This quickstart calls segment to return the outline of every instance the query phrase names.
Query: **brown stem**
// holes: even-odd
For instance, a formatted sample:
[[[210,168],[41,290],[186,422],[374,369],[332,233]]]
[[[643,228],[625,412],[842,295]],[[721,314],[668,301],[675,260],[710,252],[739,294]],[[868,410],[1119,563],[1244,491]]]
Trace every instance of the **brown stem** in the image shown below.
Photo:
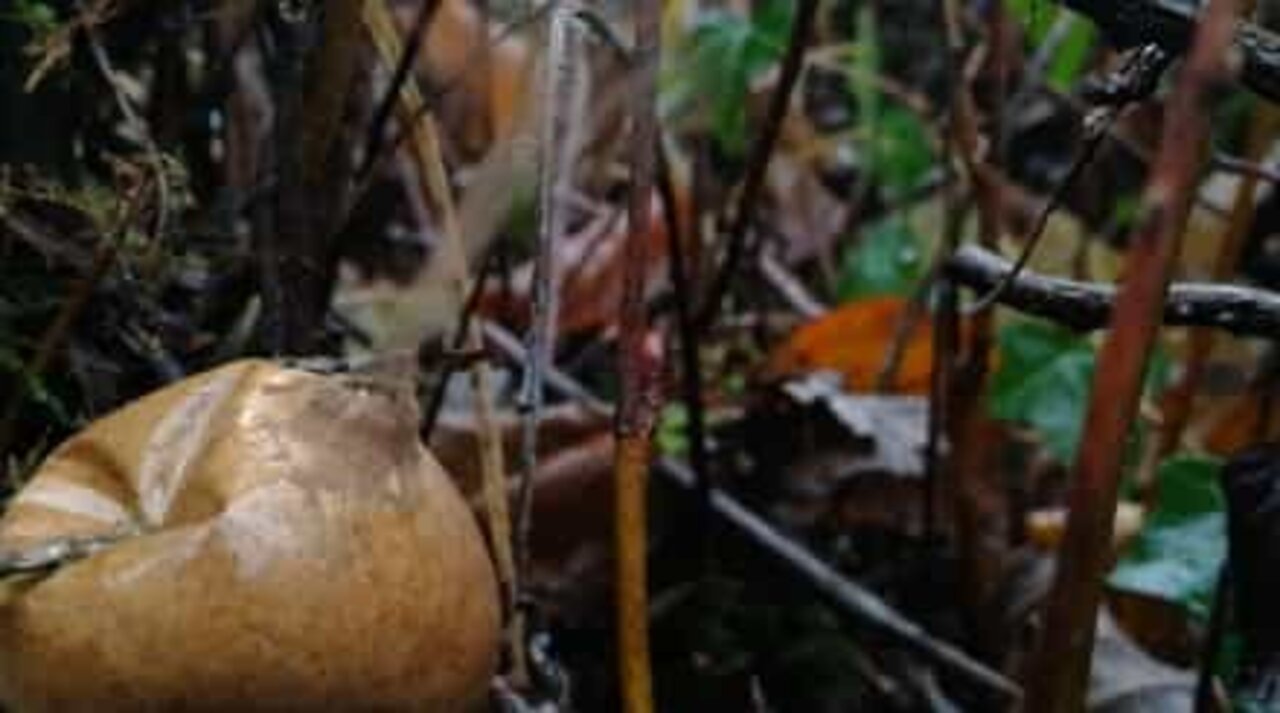
[[[635,4],[635,44],[630,147],[631,179],[628,198],[629,229],[624,249],[623,291],[620,309],[619,368],[621,389],[615,428],[618,442],[615,464],[615,552],[619,673],[623,709],[629,713],[649,713],[654,709],[648,628],[647,583],[647,484],[650,461],[651,435],[659,406],[657,375],[662,352],[649,341],[645,294],[655,168],[656,126],[656,76],[660,42],[660,0],[639,0]]]
[[[660,139],[656,147],[658,160],[657,182],[664,210],[663,215],[669,246],[668,272],[675,296],[675,309],[679,340],[681,396],[688,411],[687,435],[689,442],[690,463],[698,479],[700,507],[699,526],[705,565],[710,563],[712,539],[710,511],[710,494],[713,484],[705,436],[705,406],[703,396],[703,380],[700,365],[700,346],[693,318],[694,298],[696,287],[689,278],[690,266],[680,219],[674,179],[664,146]]]
[[[1176,89],[1170,99],[1160,149],[1127,255],[1124,283],[1119,293],[1109,332],[1100,352],[1074,475],[1066,533],[1060,547],[1054,584],[1049,597],[1046,625],[1029,680],[1027,710],[1072,713],[1083,709],[1102,583],[1107,568],[1120,473],[1129,429],[1136,416],[1147,362],[1160,325],[1167,284],[1185,226],[1208,133],[1206,100],[1211,89],[1227,75],[1223,57],[1231,38],[1234,22],[1234,0],[1211,0],[1199,26],[1192,54],[1180,73]]]

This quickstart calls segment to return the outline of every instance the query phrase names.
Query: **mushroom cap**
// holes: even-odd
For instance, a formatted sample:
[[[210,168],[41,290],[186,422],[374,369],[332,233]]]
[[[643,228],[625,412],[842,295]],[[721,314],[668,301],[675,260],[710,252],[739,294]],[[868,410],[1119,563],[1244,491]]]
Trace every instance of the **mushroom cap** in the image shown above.
[[[0,701],[15,710],[466,710],[483,699],[497,662],[499,623],[498,590],[480,531],[449,476],[418,441],[412,395],[355,377],[318,375],[254,360],[235,362],[148,395],[93,423],[59,447],[15,497],[0,524],[0,549],[26,548],[57,540],[129,532],[121,542],[29,585],[0,604]]]

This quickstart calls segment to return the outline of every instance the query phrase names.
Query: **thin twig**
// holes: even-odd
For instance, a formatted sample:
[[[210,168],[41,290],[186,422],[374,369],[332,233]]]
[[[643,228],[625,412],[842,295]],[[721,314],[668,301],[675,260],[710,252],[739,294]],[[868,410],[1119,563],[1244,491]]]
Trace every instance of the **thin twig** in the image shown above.
[[[147,263],[152,262],[159,253],[160,245],[168,230],[170,189],[163,156],[146,121],[134,110],[121,85],[110,57],[99,35],[96,23],[85,22],[82,28],[96,68],[111,90],[113,98],[125,121],[141,143],[153,175],[156,193],[156,215],[151,229],[152,237]],[[86,12],[83,3],[78,3],[81,12]]]
[[[805,52],[809,44],[819,4],[818,0],[798,0],[786,52],[760,135],[753,144],[747,164],[743,186],[726,240],[727,244],[723,265],[714,273],[696,323],[699,331],[704,332],[715,322],[724,299],[746,252],[749,231],[752,225],[765,183],[765,178],[784,120],[789,108],[793,91],[803,69]]]
[[[971,313],[983,312],[997,302],[1000,295],[1027,265],[1044,233],[1051,215],[1061,204],[1084,170],[1091,162],[1125,107],[1134,100],[1141,98],[1154,87],[1156,80],[1168,65],[1171,56],[1154,46],[1135,51],[1126,64],[1110,81],[1121,95],[1116,103],[1098,108],[1086,115],[1084,122],[1084,139],[1066,173],[1054,188],[1048,200],[1041,208],[1037,215],[1031,231],[1024,240],[1022,248],[1009,273],[986,294],[979,297],[967,310]]]
[[[414,66],[422,46],[423,41],[440,6],[440,0],[423,0],[403,50],[396,64],[385,93],[378,103],[366,133],[365,148],[361,163],[355,174],[357,182],[364,180],[375,166],[383,145],[386,128],[400,96],[401,90]]]
[[[669,247],[668,271],[675,295],[675,309],[679,340],[681,394],[687,410],[687,436],[689,443],[690,462],[699,484],[699,527],[705,567],[711,563],[713,536],[710,514],[710,495],[713,484],[705,436],[705,411],[699,342],[694,321],[694,297],[697,293],[697,287],[689,278],[689,264],[681,228],[678,202],[672,171],[665,148],[659,138],[657,143],[658,169],[657,177]]]
[[[1229,173],[1237,174],[1241,176],[1271,183],[1280,183],[1280,171],[1273,167],[1259,162],[1215,151],[1211,158],[1211,164],[1214,169]]]
[[[455,353],[465,351],[467,347],[468,336],[472,327],[474,318],[484,293],[488,277],[495,272],[498,262],[498,255],[501,249],[498,245],[494,245],[481,264],[480,273],[471,285],[471,290],[447,348]],[[430,442],[447,394],[449,383],[460,361],[450,358],[451,354],[445,353],[440,377],[435,383],[424,408],[420,428],[420,437],[425,444]]]
[[[558,314],[556,252],[567,226],[562,197],[567,186],[571,186],[573,147],[572,136],[581,117],[572,116],[582,81],[579,70],[581,39],[574,15],[574,4],[558,4],[552,11],[548,36],[546,96],[539,173],[539,216],[538,241],[534,260],[532,310],[527,338],[530,360],[525,364],[518,401],[522,425],[521,468],[516,520],[516,547],[517,565],[523,574],[529,568],[534,474],[537,468],[538,436],[544,400],[544,374],[554,359]]]
[[[1215,681],[1217,680],[1215,670],[1227,631],[1232,590],[1230,563],[1224,563],[1220,570],[1210,611],[1210,619],[1207,632],[1202,644],[1198,663],[1197,682],[1195,693],[1194,713],[1214,713],[1218,711]]]

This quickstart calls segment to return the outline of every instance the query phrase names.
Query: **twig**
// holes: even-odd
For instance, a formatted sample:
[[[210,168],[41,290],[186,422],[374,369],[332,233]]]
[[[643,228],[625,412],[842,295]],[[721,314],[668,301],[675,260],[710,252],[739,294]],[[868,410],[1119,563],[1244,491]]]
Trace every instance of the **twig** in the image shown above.
[[[1048,602],[1046,624],[1029,681],[1027,710],[1070,713],[1083,709],[1102,581],[1108,564],[1121,467],[1130,430],[1139,405],[1145,368],[1159,328],[1168,282],[1190,208],[1209,129],[1206,100],[1211,89],[1226,76],[1224,54],[1230,42],[1234,17],[1234,0],[1211,0],[1199,27],[1193,49],[1169,101],[1161,145],[1129,249],[1124,285],[1118,293],[1110,330],[1101,349],[1074,473],[1068,521]]]
[[[482,263],[479,274],[471,286],[471,291],[447,348],[457,353],[466,350],[468,338],[472,328],[474,317],[484,293],[485,286],[488,278],[496,269],[501,248],[494,244]],[[435,384],[425,406],[420,427],[420,438],[425,443],[429,443],[443,406],[451,376],[455,373],[458,362],[450,358],[446,352],[441,376]],[[420,354],[420,358],[430,355]]]
[[[534,261],[532,311],[527,339],[530,359],[525,365],[518,403],[522,423],[521,472],[517,509],[516,544],[518,568],[526,573],[530,561],[529,545],[532,523],[533,480],[537,464],[537,445],[544,398],[543,380],[547,368],[554,360],[558,316],[556,251],[567,226],[562,197],[571,180],[573,154],[572,135],[580,118],[572,115],[582,80],[578,71],[581,40],[572,4],[561,4],[552,9],[548,39],[545,113],[539,171],[539,214],[538,241]]]
[[[770,284],[795,312],[808,319],[816,318],[826,313],[829,308],[820,302],[809,292],[807,287],[774,257],[767,252],[762,252],[758,260],[758,268],[765,281]]]
[[[25,400],[27,385],[43,376],[63,342],[67,339],[72,329],[93,295],[98,285],[113,265],[118,251],[114,238],[106,238],[99,243],[89,275],[75,281],[70,288],[70,293],[52,322],[41,335],[34,355],[22,372],[23,383],[11,393],[0,419],[0,453],[7,452]]]
[[[657,159],[657,184],[663,207],[663,216],[668,239],[670,258],[668,262],[669,277],[675,293],[675,307],[681,363],[681,386],[682,398],[688,410],[687,429],[691,465],[699,483],[699,524],[705,567],[711,563],[714,539],[710,514],[710,494],[713,483],[705,436],[705,412],[699,342],[694,321],[696,286],[689,278],[689,260],[686,253],[672,168],[660,136],[656,142]],[[696,230],[691,238],[697,240]]]
[[[1273,338],[1280,330],[1280,294],[1262,289],[1243,286],[1211,283],[1172,283],[1163,310],[1163,324],[1172,327],[1212,327],[1239,336]],[[1107,326],[1118,293],[1114,286],[1047,276],[1027,270],[1005,291],[1000,303],[1024,313],[1044,318],[1078,331],[1093,331]],[[947,272],[958,284],[977,290],[988,290],[1009,268],[1009,261],[972,245],[960,250],[946,267]]]
[[[767,114],[759,136],[752,145],[747,164],[743,187],[727,237],[727,245],[723,264],[713,276],[696,323],[699,331],[704,333],[716,320],[722,303],[746,252],[748,236],[764,186],[766,173],[790,105],[791,97],[804,65],[804,56],[809,43],[819,4],[818,0],[797,0],[790,36],[777,83],[770,100]]]
[[[766,520],[753,512],[728,493],[719,489],[713,489],[712,506],[714,514],[747,541],[758,547],[831,601],[840,611],[851,619],[899,643],[964,681],[1010,700],[1018,699],[1022,693],[1016,684],[947,642],[934,638],[919,625],[897,611],[872,591],[850,580],[815,556],[802,545],[792,541]],[[598,415],[612,414],[612,407],[565,372],[553,367],[547,372],[547,385],[564,396],[577,402]],[[515,363],[525,363],[528,354],[516,338],[495,324],[487,323],[483,327],[489,345]],[[666,479],[685,490],[694,490],[696,479],[688,468],[674,458],[659,458],[655,470]]]
[[[954,388],[958,325],[957,290],[948,280],[940,280],[937,285],[936,302],[933,318],[932,367],[930,375],[926,437],[924,486],[922,490],[921,533],[926,542],[934,540],[938,492],[944,465],[943,461],[946,432],[951,416],[951,398]],[[958,125],[965,120],[963,80],[961,68],[965,59],[959,0],[944,0],[941,4],[943,28],[947,42],[947,75],[950,94],[951,122]],[[950,259],[959,245],[965,211],[961,186],[954,178],[945,182],[945,224],[936,262],[944,262]],[[961,161],[968,161],[970,155],[963,144],[965,132],[957,126],[944,134],[945,168],[950,174],[955,172],[953,157],[958,150]]]
[[[357,181],[363,181],[374,167],[383,146],[385,130],[400,96],[401,91],[413,68],[428,30],[440,5],[440,0],[423,0],[404,48],[397,61],[386,91],[378,104],[366,133],[364,154],[355,175]]]
[[[140,211],[139,203],[146,185],[139,187],[134,195],[127,196],[111,235],[100,238],[87,272],[71,284],[68,295],[54,319],[41,335],[32,359],[24,367],[22,377],[27,383],[42,376],[51,364],[58,350],[67,338],[100,284],[114,265],[119,251],[118,242],[130,223]],[[25,384],[14,390],[0,415],[0,454],[7,451],[13,436],[24,400]],[[7,215],[7,211],[0,207],[0,213]]]
[[[268,350],[276,356],[307,354],[319,342],[327,296],[326,279],[318,262],[321,257],[321,235],[312,229],[317,228],[306,178],[303,134],[298,129],[305,121],[305,94],[306,62],[314,43],[315,10],[308,3],[295,7],[273,4],[268,11],[275,48],[269,68],[276,109],[272,129],[277,185],[271,223],[255,233],[261,272],[259,287],[263,306],[262,323]]]
[[[628,713],[651,713],[654,708],[648,627],[647,558],[647,486],[651,455],[651,438],[659,406],[659,371],[662,354],[650,338],[645,298],[657,140],[657,69],[660,47],[660,0],[639,0],[634,4],[635,44],[631,99],[630,182],[628,193],[628,232],[623,251],[623,282],[619,321],[619,350],[618,369],[621,385],[615,424],[617,447],[615,455],[615,588],[622,709]]]
[[[1251,178],[1272,183],[1280,183],[1280,171],[1273,167],[1259,162],[1219,152],[1215,152],[1211,158],[1211,164],[1213,168],[1224,172],[1237,174],[1246,178]]]
[[[152,239],[149,251],[148,262],[156,255],[168,228],[170,193],[163,156],[152,134],[149,126],[133,108],[117,78],[115,68],[98,32],[97,23],[85,21],[81,26],[96,68],[111,90],[113,98],[125,121],[136,134],[142,146],[153,174],[156,192],[156,215],[152,228]],[[81,12],[86,12],[83,3],[76,3]]]
[[[1125,106],[1148,93],[1154,87],[1156,80],[1168,65],[1171,56],[1155,46],[1147,46],[1135,52],[1123,68],[1109,81],[1117,95],[1115,103],[1101,107],[1086,115],[1084,123],[1084,139],[1066,173],[1054,188],[1048,200],[1038,212],[1031,231],[1024,240],[1022,249],[1006,276],[987,293],[979,297],[969,308],[970,313],[983,312],[997,302],[1000,295],[1027,265],[1042,237],[1052,214],[1061,204],[1083,171],[1091,162]]]

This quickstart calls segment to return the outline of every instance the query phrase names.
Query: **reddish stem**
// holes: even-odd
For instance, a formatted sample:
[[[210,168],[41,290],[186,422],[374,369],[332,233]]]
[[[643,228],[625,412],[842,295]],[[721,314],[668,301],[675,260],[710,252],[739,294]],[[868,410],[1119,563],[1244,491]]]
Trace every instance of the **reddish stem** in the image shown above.
[[[1169,103],[1160,150],[1144,198],[1137,227],[1130,241],[1123,280],[1106,340],[1101,348],[1075,470],[1067,530],[1058,555],[1058,566],[1048,608],[1047,626],[1029,682],[1026,710],[1071,713],[1082,710],[1098,611],[1108,556],[1125,444],[1137,411],[1148,358],[1160,326],[1168,281],[1185,226],[1208,131],[1206,103],[1210,90],[1227,75],[1223,55],[1230,42],[1234,21],[1234,0],[1212,0],[1199,25],[1194,46]]]

